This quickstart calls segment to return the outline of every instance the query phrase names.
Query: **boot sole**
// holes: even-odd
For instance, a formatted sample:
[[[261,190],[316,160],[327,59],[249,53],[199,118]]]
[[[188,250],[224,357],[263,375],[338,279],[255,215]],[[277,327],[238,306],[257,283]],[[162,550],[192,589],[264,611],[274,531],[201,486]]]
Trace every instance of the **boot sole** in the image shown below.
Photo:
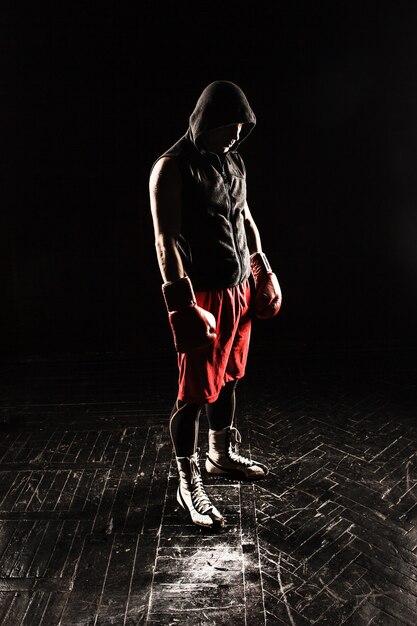
[[[254,475],[250,476],[246,475],[243,471],[237,470],[229,470],[215,464],[210,459],[206,459],[205,466],[206,470],[209,474],[223,477],[241,481],[252,482],[260,480],[264,478],[269,474],[269,470],[264,466],[258,463],[258,466],[265,470],[265,474],[261,475]]]

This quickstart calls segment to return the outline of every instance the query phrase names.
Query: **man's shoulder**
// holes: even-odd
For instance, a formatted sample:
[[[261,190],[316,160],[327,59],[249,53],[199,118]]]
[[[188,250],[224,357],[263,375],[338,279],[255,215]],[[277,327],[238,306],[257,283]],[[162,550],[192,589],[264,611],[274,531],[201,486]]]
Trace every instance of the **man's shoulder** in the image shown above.
[[[191,149],[192,145],[186,134],[179,139],[160,155],[163,156],[175,157],[179,158],[183,157],[189,153]]]

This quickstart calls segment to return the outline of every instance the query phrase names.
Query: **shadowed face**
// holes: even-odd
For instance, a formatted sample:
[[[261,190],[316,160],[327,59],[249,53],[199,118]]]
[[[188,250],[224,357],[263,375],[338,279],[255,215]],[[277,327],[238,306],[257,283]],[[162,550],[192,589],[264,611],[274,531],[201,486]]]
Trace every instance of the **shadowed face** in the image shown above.
[[[201,136],[201,142],[205,149],[216,154],[223,154],[228,152],[239,139],[241,130],[243,125],[242,123],[238,123],[217,128],[210,131]]]

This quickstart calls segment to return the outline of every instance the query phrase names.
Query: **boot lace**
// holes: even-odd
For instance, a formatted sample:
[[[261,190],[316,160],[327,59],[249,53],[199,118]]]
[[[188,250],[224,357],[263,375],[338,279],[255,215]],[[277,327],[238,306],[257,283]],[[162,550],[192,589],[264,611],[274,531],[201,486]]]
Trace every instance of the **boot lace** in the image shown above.
[[[207,513],[209,509],[212,509],[212,504],[206,492],[205,491],[198,463],[198,456],[195,458],[190,458],[190,488],[192,501],[195,509],[201,513]]]
[[[229,459],[236,463],[240,464],[246,467],[249,467],[253,465],[253,461],[252,461],[246,457],[239,455],[239,445],[241,442],[241,436],[238,430],[234,427],[230,427],[228,433],[228,443],[227,447]]]

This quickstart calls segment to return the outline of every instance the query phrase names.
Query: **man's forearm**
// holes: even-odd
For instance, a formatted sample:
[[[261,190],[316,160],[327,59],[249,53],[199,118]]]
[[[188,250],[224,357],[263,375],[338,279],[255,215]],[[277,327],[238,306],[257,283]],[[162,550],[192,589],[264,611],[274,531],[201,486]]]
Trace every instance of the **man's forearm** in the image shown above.
[[[256,226],[252,223],[247,221],[245,224],[245,228],[248,247],[250,254],[257,252],[262,252],[262,245],[261,241],[260,234]]]
[[[163,281],[166,282],[171,282],[183,277],[184,273],[183,264],[175,242],[172,241],[168,242],[161,240],[156,241],[156,248],[159,267]]]

